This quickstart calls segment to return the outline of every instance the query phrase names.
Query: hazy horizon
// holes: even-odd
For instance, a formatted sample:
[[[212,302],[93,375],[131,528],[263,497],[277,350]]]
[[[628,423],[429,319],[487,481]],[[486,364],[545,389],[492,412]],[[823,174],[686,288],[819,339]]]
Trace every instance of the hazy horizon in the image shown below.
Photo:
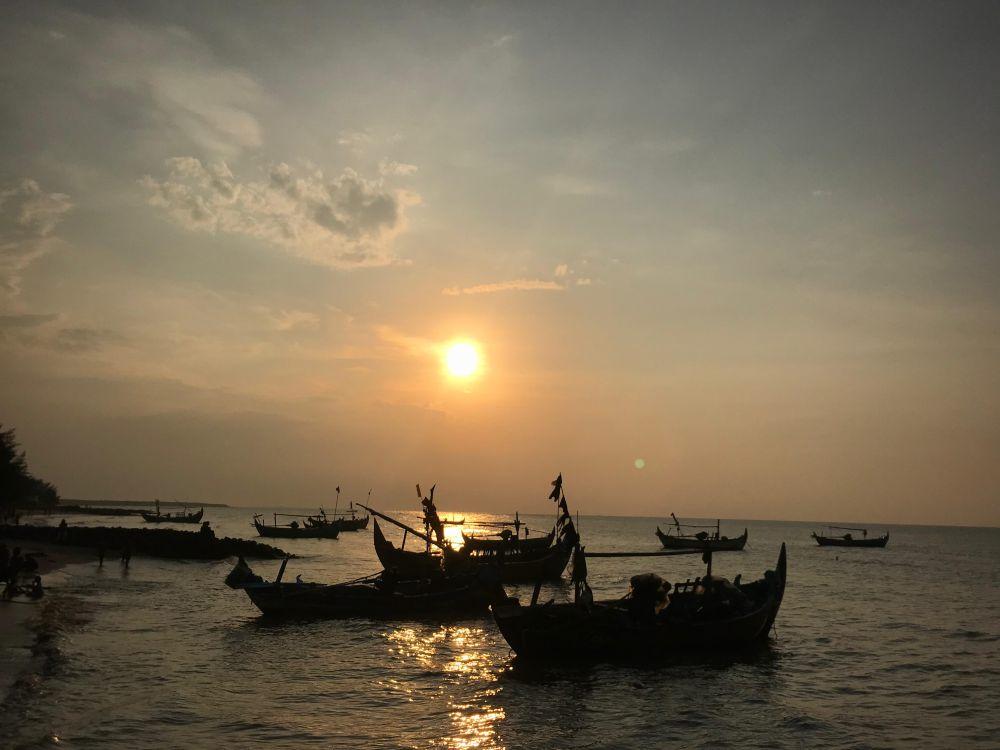
[[[1000,526],[1000,148],[1000,7],[989,3],[911,3],[393,4],[6,3],[0,43],[0,424],[16,429],[33,471],[69,498],[202,497],[211,502],[306,507],[328,503],[337,484],[404,499],[437,481],[440,507],[501,513],[543,509],[549,481],[562,470],[571,507],[584,514],[775,519],[863,519],[868,523]]]

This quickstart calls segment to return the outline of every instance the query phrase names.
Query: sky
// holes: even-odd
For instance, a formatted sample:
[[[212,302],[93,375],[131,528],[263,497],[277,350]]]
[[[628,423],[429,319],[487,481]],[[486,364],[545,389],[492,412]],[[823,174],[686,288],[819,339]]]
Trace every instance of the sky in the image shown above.
[[[439,508],[549,513],[548,483],[562,471],[571,508],[592,514],[1000,525],[1000,7],[991,3],[194,3],[8,2],[0,11],[0,421],[16,428],[33,470],[71,498],[196,500],[277,507],[328,504],[336,487],[394,509],[415,502],[414,484],[437,484]],[[457,339],[477,346],[482,366],[470,379],[450,376],[441,358]]]

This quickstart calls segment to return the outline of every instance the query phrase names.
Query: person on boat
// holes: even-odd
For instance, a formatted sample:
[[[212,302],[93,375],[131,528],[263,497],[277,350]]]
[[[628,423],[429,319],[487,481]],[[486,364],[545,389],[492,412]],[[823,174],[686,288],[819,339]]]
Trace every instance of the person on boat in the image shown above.
[[[668,607],[670,602],[669,592],[672,584],[653,573],[634,575],[630,580],[630,585],[628,609],[633,619],[640,624],[652,624],[658,615]]]
[[[433,500],[433,487],[430,497],[426,497],[421,500],[423,508],[425,525],[432,529],[439,544],[444,542],[444,528]]]
[[[212,529],[211,529],[209,521],[203,521],[199,532],[202,538],[207,538],[214,539],[217,537]]]

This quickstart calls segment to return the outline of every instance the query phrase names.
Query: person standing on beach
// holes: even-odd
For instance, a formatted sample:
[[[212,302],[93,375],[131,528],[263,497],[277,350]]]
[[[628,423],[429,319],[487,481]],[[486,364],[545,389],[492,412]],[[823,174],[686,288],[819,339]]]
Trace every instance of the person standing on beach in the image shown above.
[[[103,568],[104,560],[106,552],[105,543],[101,541],[98,548],[97,552],[99,561],[99,568]]]
[[[128,570],[130,562],[132,552],[131,547],[131,541],[127,540],[124,545],[122,550],[121,559],[121,563],[124,568]]]

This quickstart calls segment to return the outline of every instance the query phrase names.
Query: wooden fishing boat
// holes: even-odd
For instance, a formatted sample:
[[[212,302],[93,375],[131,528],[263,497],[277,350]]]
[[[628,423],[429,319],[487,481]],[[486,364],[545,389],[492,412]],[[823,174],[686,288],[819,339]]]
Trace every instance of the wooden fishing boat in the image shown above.
[[[287,560],[284,560],[275,582],[265,581],[254,575],[247,565],[238,563],[226,581],[230,587],[243,590],[262,613],[269,616],[343,618],[397,619],[428,616],[436,617],[480,616],[488,611],[489,604],[505,597],[500,583],[476,575],[452,576],[441,574],[428,578],[405,580],[386,572],[343,583],[327,584],[300,582],[286,583],[281,581]]]
[[[367,514],[362,517],[343,517],[336,520],[336,521],[340,526],[341,531],[359,531],[367,528],[370,518]]]
[[[253,525],[260,536],[274,538],[314,538],[337,539],[340,532],[339,524],[334,521],[323,522],[322,516],[306,516],[291,514],[281,514],[275,513],[272,525],[266,524],[263,514],[255,514],[253,518]],[[293,518],[289,523],[278,524],[278,517]],[[305,522],[299,523],[298,518],[307,520],[311,519],[316,521],[316,525],[309,525]]]
[[[428,534],[421,532],[367,506],[362,505],[370,514],[404,529],[403,545],[398,548],[385,537],[377,521],[375,525],[374,540],[376,553],[385,568],[404,576],[419,575],[429,570],[465,571],[488,567],[496,569],[503,583],[533,583],[539,580],[557,580],[563,575],[578,537],[566,504],[565,496],[559,498],[560,515],[553,530],[544,537],[526,540],[486,540],[476,539],[474,543],[455,550],[448,542],[440,543]],[[413,536],[425,543],[425,550],[405,550],[407,536]],[[561,476],[558,490],[561,494]]]
[[[426,575],[443,572],[443,552],[407,550],[403,548],[398,548],[387,539],[376,518],[373,528],[373,538],[376,554],[385,570],[412,576]],[[368,510],[371,514],[382,517],[377,511]],[[425,538],[417,532],[412,532],[420,538]],[[450,552],[455,556],[459,553]],[[410,533],[410,529],[405,530]]]
[[[586,558],[689,554],[696,551],[681,550],[653,553],[582,553],[574,565],[574,578],[577,583],[577,602],[537,605],[537,586],[530,606],[524,606],[516,599],[493,605],[492,612],[502,635],[520,659],[572,659],[578,661],[616,659],[654,659],[695,649],[719,650],[746,647],[766,639],[778,613],[784,593],[787,569],[786,550],[783,543],[775,570],[766,572],[760,580],[745,584],[733,584],[710,575],[678,585],[668,598],[660,594],[660,600],[637,596],[638,582],[663,585],[658,576],[635,576],[631,594],[619,600],[596,602],[580,593],[589,591],[586,582]],[[582,566],[583,581],[579,580],[577,572]],[[711,570],[711,554],[705,553]]]
[[[359,517],[352,501],[348,510],[344,511],[339,511],[340,486],[336,486],[335,510],[329,517],[323,508],[320,508],[320,515],[306,517],[304,522],[306,526],[313,527],[326,525],[332,523],[338,525],[340,531],[359,531],[368,527],[369,515]],[[369,490],[369,500],[371,495],[371,490]]]
[[[885,548],[889,540],[889,532],[877,537],[868,537],[868,530],[863,528],[828,526],[827,531],[846,531],[843,535],[836,536],[832,535],[828,536],[820,535],[814,532],[810,535],[817,541],[819,546],[878,548]],[[851,532],[862,532],[862,538],[855,538]]]
[[[155,511],[151,513],[143,511],[141,515],[144,521],[150,523],[181,523],[196,524],[201,522],[204,514],[204,508],[194,513],[188,513],[185,507],[184,512],[170,513],[161,513],[158,499],[155,503]]]
[[[702,526],[690,524],[681,524],[672,512],[673,526],[668,526],[666,534],[657,526],[656,535],[665,549],[686,549],[720,551],[739,551],[744,549],[748,538],[748,531],[745,527],[742,535],[732,538],[720,535],[720,520],[713,526]],[[690,529],[701,529],[697,532],[689,532]]]

